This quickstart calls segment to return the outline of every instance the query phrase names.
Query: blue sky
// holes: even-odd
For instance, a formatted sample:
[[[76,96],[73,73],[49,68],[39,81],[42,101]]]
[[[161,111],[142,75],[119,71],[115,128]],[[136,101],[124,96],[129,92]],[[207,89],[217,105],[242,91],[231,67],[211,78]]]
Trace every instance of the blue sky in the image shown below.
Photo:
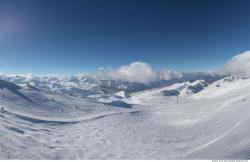
[[[0,0],[0,72],[9,73],[67,73],[71,74],[83,72],[93,72],[99,67],[111,67],[116,68],[122,65],[137,61],[142,61],[150,64],[157,69],[165,68],[180,71],[201,71],[217,69],[233,56],[250,49],[250,11],[248,7],[250,5],[250,1],[246,0],[233,1],[202,0],[93,0]]]

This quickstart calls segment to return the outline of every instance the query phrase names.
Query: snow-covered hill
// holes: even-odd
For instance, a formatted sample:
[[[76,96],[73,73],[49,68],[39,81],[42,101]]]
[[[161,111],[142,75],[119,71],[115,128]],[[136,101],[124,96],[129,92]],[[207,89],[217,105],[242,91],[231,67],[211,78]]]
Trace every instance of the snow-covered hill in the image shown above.
[[[161,99],[165,101],[166,97],[172,98],[176,98],[176,96],[180,97],[181,98],[187,98],[191,95],[195,93],[199,92],[208,86],[208,83],[203,80],[196,80],[198,81],[191,82],[187,81],[180,83],[176,83],[172,85],[160,88],[152,89],[134,93],[132,93],[130,98],[125,100],[131,103],[138,104],[146,104],[153,103],[157,102],[153,100],[157,100]],[[158,101],[157,101],[158,103],[160,102]]]
[[[217,81],[210,85],[203,91],[194,95],[193,98],[198,99],[207,98],[205,99],[220,98],[221,96],[223,97],[224,95],[228,95],[243,94],[247,92],[248,92],[248,88],[250,84],[250,82],[248,82],[248,79],[241,79],[235,76],[229,76]]]
[[[69,79],[47,78],[38,82],[39,78],[23,81],[23,78],[18,81],[18,77],[12,78],[15,83],[4,80],[0,80],[0,107],[4,107],[0,114],[0,159],[248,159],[250,150],[249,124],[250,120],[250,79],[242,79],[232,76],[221,79],[209,85],[205,80],[187,81],[131,93],[116,90],[110,94],[101,90],[99,84],[94,81],[89,85],[89,81]],[[55,93],[52,88],[66,87],[82,86],[86,84],[91,90],[95,87],[98,93],[92,93],[86,98],[78,97],[63,92]],[[45,87],[51,84],[51,90]]]

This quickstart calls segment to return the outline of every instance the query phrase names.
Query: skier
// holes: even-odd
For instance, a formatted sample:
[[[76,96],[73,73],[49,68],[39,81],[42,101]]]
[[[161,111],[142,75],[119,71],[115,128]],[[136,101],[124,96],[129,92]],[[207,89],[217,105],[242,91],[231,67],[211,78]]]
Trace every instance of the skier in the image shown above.
[[[4,108],[2,106],[1,111],[4,112]]]
[[[108,104],[109,110],[110,112],[110,108],[111,104],[109,102]]]
[[[2,97],[5,98],[5,96],[6,95],[2,94]]]
[[[63,107],[61,111],[63,114]]]
[[[51,101],[54,101],[54,98],[52,97]]]

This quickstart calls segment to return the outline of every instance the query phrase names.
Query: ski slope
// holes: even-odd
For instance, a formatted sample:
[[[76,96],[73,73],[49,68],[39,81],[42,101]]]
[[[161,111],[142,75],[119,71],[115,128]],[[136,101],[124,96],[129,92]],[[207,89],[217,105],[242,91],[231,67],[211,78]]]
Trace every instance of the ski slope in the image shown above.
[[[0,97],[0,107],[4,107],[4,111],[0,112],[0,159],[248,159],[250,155],[250,124],[250,79],[239,79],[225,78],[213,83],[206,87],[198,93],[189,93],[185,95],[180,95],[178,105],[176,102],[176,96],[167,96],[161,91],[176,89],[177,85],[134,93],[127,97],[122,94],[119,100],[132,105],[132,107],[125,107],[99,102],[93,99],[86,99],[60,94],[45,92],[31,86],[19,86],[10,82],[0,81],[0,92],[4,93],[5,97]]]

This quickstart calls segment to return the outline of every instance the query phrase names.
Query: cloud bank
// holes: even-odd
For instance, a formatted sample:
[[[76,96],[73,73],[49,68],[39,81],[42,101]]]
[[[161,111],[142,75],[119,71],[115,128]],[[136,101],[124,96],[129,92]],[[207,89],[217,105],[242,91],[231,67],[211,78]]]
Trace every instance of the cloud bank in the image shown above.
[[[155,70],[152,66],[146,63],[138,61],[139,62],[134,62],[128,65],[124,65],[118,68],[119,69],[105,68],[99,68],[97,73],[97,77],[101,78],[99,79],[118,80],[131,82],[142,83],[147,83],[156,81],[161,80],[168,80],[174,78],[179,78],[182,76],[181,74],[177,72],[173,72],[169,70],[163,70],[159,71]]]
[[[239,54],[235,56],[224,65],[220,71],[220,74],[225,75],[234,75],[244,79],[249,78],[250,78],[250,51],[248,51],[241,54]]]

